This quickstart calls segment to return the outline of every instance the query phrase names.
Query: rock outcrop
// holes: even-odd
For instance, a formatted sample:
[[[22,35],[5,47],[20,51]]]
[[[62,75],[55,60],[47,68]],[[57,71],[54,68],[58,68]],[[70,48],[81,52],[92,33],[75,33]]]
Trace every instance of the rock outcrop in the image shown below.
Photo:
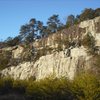
[[[13,58],[20,58],[22,53],[24,49],[23,47],[19,46],[14,50],[12,50],[12,54]]]
[[[85,70],[87,66],[86,66],[88,61],[90,57],[88,56],[87,55],[87,50],[83,47],[79,47],[81,48],[75,48],[71,49],[71,53],[69,57],[66,56],[63,51],[59,52],[55,52],[52,54],[40,57],[35,63],[31,62],[26,62],[22,64],[17,65],[19,66],[14,66],[4,69],[1,73],[1,74],[4,78],[4,76],[9,76],[14,78],[15,79],[27,79],[31,77],[32,78],[37,80],[42,79],[46,77],[54,76],[55,77],[62,77],[64,76],[70,78],[68,79],[73,79],[76,73],[78,73],[78,69],[80,69],[80,71],[81,71]]]
[[[87,31],[83,32],[83,36],[87,34],[87,33],[91,33],[94,38],[95,38],[96,42],[96,46],[100,46],[100,17],[96,17],[96,18],[91,20],[85,21],[80,23],[79,27],[81,28],[85,28],[85,30]]]
[[[85,71],[92,67],[90,65],[91,63],[90,58],[93,56],[88,55],[87,50],[88,49],[82,46],[78,47],[76,46],[70,49],[68,48],[63,50],[58,52],[58,51],[53,52],[50,54],[45,55],[40,57],[39,59],[34,62],[26,62],[20,63],[20,64],[16,66],[12,66],[3,70],[0,72],[2,77],[6,77],[9,76],[14,78],[15,79],[29,79],[30,77],[36,80],[42,79],[48,77],[58,77],[56,78],[63,77],[68,77],[69,79],[73,79],[75,75],[82,71]],[[81,22],[79,25],[79,29],[84,29],[85,31],[82,30],[80,33],[80,34],[78,33],[75,39],[79,39],[78,38],[77,36],[81,36],[79,35],[81,34],[82,39],[89,31],[92,34],[96,41],[96,46],[100,47],[100,17],[98,17],[92,20]],[[37,48],[41,47],[40,44],[45,47],[48,46],[54,48],[56,48],[58,44],[56,43],[60,41],[55,40],[60,38],[62,38],[62,41],[66,35],[67,36],[68,35],[62,32],[61,34],[53,35],[45,39],[35,42],[34,44]],[[17,48],[17,49],[13,51],[14,57],[15,58],[19,57],[23,51],[23,49],[19,48]],[[76,33],[80,31],[79,30],[75,31],[76,29],[72,32],[75,36],[74,32]],[[69,35],[68,37],[69,39],[71,35]],[[59,37],[56,36],[58,35]],[[57,42],[54,42],[55,41]],[[70,54],[67,54],[68,53]]]

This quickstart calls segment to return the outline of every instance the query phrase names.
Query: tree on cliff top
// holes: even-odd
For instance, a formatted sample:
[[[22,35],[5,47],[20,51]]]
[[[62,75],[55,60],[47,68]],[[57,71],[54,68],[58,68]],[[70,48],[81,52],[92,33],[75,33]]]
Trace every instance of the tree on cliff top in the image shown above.
[[[38,21],[34,18],[32,18],[29,22],[29,23],[21,26],[20,30],[20,34],[22,37],[23,41],[27,42],[30,43],[28,42],[33,42],[37,37],[38,36],[40,31],[41,31],[43,27],[43,23],[40,21]]]
[[[69,15],[67,18],[66,26],[68,27],[74,25],[75,18],[74,15]]]
[[[80,13],[80,21],[82,21],[92,19],[94,18],[94,10],[90,8],[91,9],[85,9],[82,13],[81,15]]]
[[[49,29],[51,33],[54,33],[58,31],[61,26],[63,26],[59,19],[59,15],[53,14],[55,15],[53,15],[49,18],[48,19],[47,23],[48,27],[47,25],[48,29],[48,31]]]

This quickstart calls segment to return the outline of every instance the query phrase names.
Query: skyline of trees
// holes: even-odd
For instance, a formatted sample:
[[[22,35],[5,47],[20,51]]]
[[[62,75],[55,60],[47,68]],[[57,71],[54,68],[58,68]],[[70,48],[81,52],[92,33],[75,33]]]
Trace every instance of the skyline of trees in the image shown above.
[[[67,17],[66,24],[64,24],[61,22],[58,14],[54,14],[48,18],[47,23],[45,26],[44,23],[41,21],[34,18],[31,18],[28,23],[25,24],[20,27],[19,35],[15,37],[10,39],[9,41],[8,38],[3,42],[9,42],[8,45],[11,41],[11,44],[13,40],[17,42],[17,44],[19,39],[19,43],[22,42],[30,43],[31,42],[35,41],[35,39],[38,39],[46,37],[50,34],[55,33],[60,30],[65,29],[63,28],[67,28],[73,25],[78,24],[82,21],[92,19],[98,16],[100,16],[100,8],[95,9],[95,10],[91,8],[88,8],[84,9],[80,15],[75,15],[77,16],[72,15],[72,14]]]

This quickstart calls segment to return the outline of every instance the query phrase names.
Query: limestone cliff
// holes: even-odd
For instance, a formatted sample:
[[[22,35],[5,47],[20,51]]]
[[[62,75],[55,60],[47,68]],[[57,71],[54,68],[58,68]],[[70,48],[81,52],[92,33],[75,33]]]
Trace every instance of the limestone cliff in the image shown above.
[[[57,77],[62,77],[64,76],[70,78],[68,79],[73,79],[75,74],[79,71],[77,70],[80,69],[80,71],[87,69],[88,68],[85,68],[89,59],[89,56],[87,56],[86,49],[83,47],[79,47],[81,48],[75,48],[71,49],[71,52],[70,57],[67,57],[64,53],[63,51],[59,52],[55,52],[52,54],[40,57],[35,63],[31,62],[26,62],[22,64],[20,64],[17,66],[13,66],[7,69],[5,69],[2,71],[2,75],[5,76],[10,76],[14,78],[15,79],[29,79],[27,78],[32,77],[38,80],[39,79],[40,79],[50,76],[48,77],[52,76]]]
[[[100,17],[96,17],[96,18],[91,20],[85,21],[80,23],[79,27],[84,28],[85,28],[86,31],[85,32],[83,35],[83,36],[87,34],[89,31],[95,38],[97,47],[98,46],[100,46]]]
[[[96,45],[99,49],[98,49],[100,53],[100,18],[100,17],[95,18],[95,19],[82,22],[77,26],[79,27],[74,27],[72,32],[71,29],[66,29],[62,31],[58,34],[54,34],[50,36],[47,38],[40,40],[37,41],[33,44],[36,48],[42,50],[40,49],[44,47],[42,46],[48,47],[53,49],[53,51],[53,52],[47,54],[39,57],[35,62],[31,61],[32,62],[23,62],[19,64],[16,66],[12,66],[1,71],[1,76],[5,77],[9,76],[14,78],[15,79],[29,79],[30,77],[37,80],[52,76],[55,77],[68,77],[69,79],[73,79],[75,75],[79,73],[80,72],[85,71],[91,68],[91,61],[92,55],[89,55],[87,51],[89,50],[83,46],[80,46],[76,45],[73,47],[67,47],[66,49],[66,43],[62,44],[57,40],[61,39],[59,40],[69,39],[69,41],[75,40],[76,41],[83,38],[89,31],[92,34],[96,41]],[[16,58],[20,56],[23,51],[23,47],[22,49],[18,47],[15,51],[14,49],[13,52],[14,58]],[[59,43],[62,47],[63,48],[59,51],[54,50],[54,49],[58,47]],[[72,34],[67,34],[70,33]],[[70,52],[68,51],[70,50]],[[69,52],[69,55],[68,53]]]

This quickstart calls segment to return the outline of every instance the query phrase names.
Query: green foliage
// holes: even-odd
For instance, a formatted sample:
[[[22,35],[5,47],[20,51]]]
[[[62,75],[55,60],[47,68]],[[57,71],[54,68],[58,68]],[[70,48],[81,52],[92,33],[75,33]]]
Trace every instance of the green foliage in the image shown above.
[[[94,10],[90,8],[91,9],[85,9],[80,16],[80,21],[82,21],[92,19],[94,18]]]
[[[83,10],[81,14],[76,16],[76,17],[73,15],[69,15],[67,18],[66,26],[67,28],[75,24],[80,24],[78,23],[86,20],[89,20],[94,18],[100,16],[100,8],[94,9],[96,10],[89,8],[90,9],[87,8]]]
[[[66,78],[61,78],[59,79],[55,78],[57,79],[50,77],[52,78],[46,78],[42,80],[37,81],[29,80],[12,80],[11,78],[1,79],[0,80],[0,94],[9,93],[12,91],[12,92],[19,93],[25,95],[26,95],[27,98],[32,100],[36,99],[35,100],[66,100],[99,100],[100,94],[100,79],[96,76],[92,74],[88,73],[83,73],[85,74],[80,74],[80,75],[75,77],[75,79],[70,81]]]
[[[96,55],[95,59],[96,57],[95,62],[95,66],[99,68],[100,68],[100,55]]]
[[[7,47],[12,46],[10,47],[18,45],[21,41],[21,37],[20,36],[16,36],[15,38],[8,37],[5,41],[6,42],[4,42]]]
[[[50,33],[54,33],[58,31],[63,25],[60,21],[59,19],[59,15],[54,15],[56,14],[52,15],[49,19],[48,17],[47,25],[49,25],[47,27],[50,31]]]
[[[68,80],[63,79],[57,80],[59,79],[46,78],[46,79],[35,82],[32,83],[32,81],[30,84],[27,88],[27,92],[29,96],[30,94],[34,96],[33,97],[39,98],[39,100],[41,100],[43,98],[45,100],[49,99],[56,100],[61,100],[69,98],[70,95],[71,97],[71,93],[68,87],[70,86],[70,83],[66,81]]]
[[[66,26],[68,27],[74,25],[75,18],[74,15],[69,15],[67,18]]]
[[[62,51],[63,49],[63,44],[65,47],[66,48],[70,47],[69,46],[69,40],[67,35],[64,35],[62,39],[61,37],[61,34],[58,33],[58,36],[57,34],[54,40],[54,43],[59,45],[58,46],[57,49],[56,47],[57,51]]]
[[[5,69],[3,68],[9,67],[11,56],[12,58],[12,53],[9,51],[2,51],[4,52],[0,53],[0,70]]]
[[[9,78],[3,78],[5,79],[0,79],[0,95],[5,94],[11,92],[13,81],[13,79]]]
[[[0,70],[2,70],[9,67],[10,66],[17,66],[20,62],[22,60],[14,58],[12,56],[12,51],[5,51],[1,50],[3,51],[0,53]]]
[[[87,33],[87,35],[83,38],[82,43],[82,45],[88,47],[89,51],[89,52],[93,54],[94,53],[95,43],[95,38],[90,34],[92,33]]]
[[[100,8],[95,9],[95,10],[90,8],[88,9],[87,7],[86,10],[85,8],[81,14],[80,13],[79,20],[80,22],[86,20],[92,19],[96,17],[100,16]]]
[[[44,55],[51,54],[53,50],[53,49],[47,46],[45,47],[44,47],[41,49],[37,50],[37,52],[34,59],[35,61],[39,59],[41,56],[46,56]]]
[[[91,71],[91,72],[97,75],[98,76],[100,76],[100,55],[96,54],[94,55],[93,56],[91,60],[91,68],[92,66]]]
[[[50,34],[50,30],[46,27],[48,26],[43,26],[43,27],[40,32],[40,35],[42,38],[46,37]]]
[[[41,31],[43,27],[43,23],[42,22],[37,20],[34,18],[32,18],[29,22],[29,23],[21,26],[20,30],[20,34],[22,38],[22,42],[23,41],[26,43],[30,43],[34,41],[37,37],[39,34],[37,34],[41,32],[39,31]]]
[[[73,92],[74,92],[76,97],[80,100],[99,100],[100,92],[100,80],[97,80],[99,79],[95,77],[97,76],[87,73],[80,75],[74,79],[73,84]]]
[[[98,9],[95,9],[94,14],[95,17],[100,16],[100,8],[96,8]]]
[[[28,84],[29,83],[25,80],[20,81],[22,80],[15,80],[13,83],[12,87],[14,91],[15,92],[22,93],[20,94],[25,94],[26,88]]]

